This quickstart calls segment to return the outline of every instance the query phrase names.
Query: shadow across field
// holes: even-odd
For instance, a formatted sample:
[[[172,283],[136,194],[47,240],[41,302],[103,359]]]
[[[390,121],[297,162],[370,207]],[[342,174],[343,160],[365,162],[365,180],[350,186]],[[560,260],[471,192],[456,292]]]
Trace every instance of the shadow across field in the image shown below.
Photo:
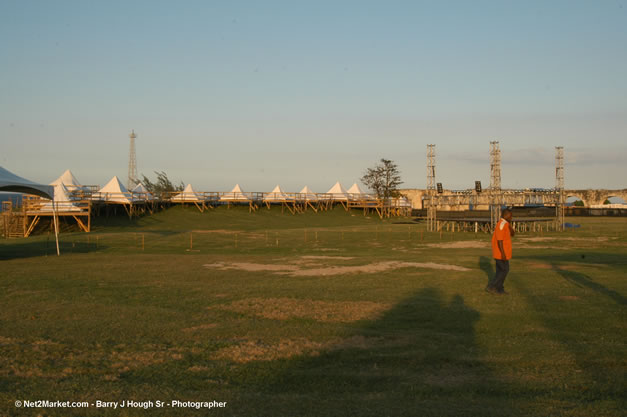
[[[49,239],[29,240],[25,239],[15,240],[10,240],[0,243],[0,260],[20,259],[47,256],[57,256],[56,247],[54,236]],[[108,249],[107,246],[100,244],[97,249],[95,242],[91,243],[74,240],[70,237],[61,235],[59,246],[61,255],[76,253],[89,253]]]
[[[379,319],[354,329],[343,336],[347,343],[321,351],[316,357],[300,357],[285,361],[285,367],[276,363],[251,362],[242,373],[250,376],[243,384],[258,396],[271,404],[272,408],[256,408],[255,415],[348,416],[420,415],[425,416],[503,415],[504,406],[508,415],[518,415],[508,394],[509,386],[495,380],[490,369],[482,362],[476,344],[474,327],[481,314],[466,305],[462,296],[456,295],[448,302],[436,288],[426,288],[396,305]],[[280,368],[279,372],[264,373],[268,366]]]
[[[586,254],[582,253],[575,253],[550,256],[529,256],[519,258],[522,259],[545,262],[555,272],[561,277],[570,283],[579,287],[584,287],[610,298],[621,305],[627,305],[627,298],[616,291],[594,281],[594,279],[589,275],[573,270],[571,266],[601,266],[605,268],[611,268],[615,270],[617,274],[622,274],[615,268],[627,264],[626,258],[624,254],[594,252]],[[565,267],[568,264],[569,268]]]
[[[612,299],[619,304],[623,305],[627,305],[627,298],[623,296],[619,293],[600,284],[592,280],[590,276],[582,273],[570,270],[562,269],[559,264],[552,263],[552,270],[554,271],[567,281],[578,286],[587,288]]]

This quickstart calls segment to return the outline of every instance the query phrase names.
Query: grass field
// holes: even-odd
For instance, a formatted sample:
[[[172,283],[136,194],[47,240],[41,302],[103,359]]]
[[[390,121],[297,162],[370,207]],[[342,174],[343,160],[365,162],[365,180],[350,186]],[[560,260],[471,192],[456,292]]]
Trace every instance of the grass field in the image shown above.
[[[583,226],[574,232],[518,234],[514,239],[514,257],[506,284],[509,296],[493,296],[483,290],[494,268],[488,235],[465,233],[426,234],[423,224],[407,219],[381,220],[339,210],[293,216],[276,209],[250,214],[246,210],[221,208],[201,214],[195,209],[178,207],[133,221],[121,217],[96,219],[93,234],[68,233],[61,236],[62,257],[55,257],[53,240],[46,234],[22,240],[0,240],[0,415],[192,416],[197,415],[270,416],[622,416],[626,407],[627,220],[616,218],[568,218]],[[168,408],[30,409],[15,407],[15,400],[86,401],[226,401],[225,409]]]

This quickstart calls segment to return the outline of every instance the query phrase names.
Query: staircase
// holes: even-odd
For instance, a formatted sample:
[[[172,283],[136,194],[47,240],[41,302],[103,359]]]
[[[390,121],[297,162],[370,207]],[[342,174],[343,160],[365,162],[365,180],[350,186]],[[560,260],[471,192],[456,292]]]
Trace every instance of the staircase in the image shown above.
[[[2,203],[2,215],[3,235],[7,238],[23,238],[25,235],[25,219],[20,212],[14,212],[11,201],[6,201]]]

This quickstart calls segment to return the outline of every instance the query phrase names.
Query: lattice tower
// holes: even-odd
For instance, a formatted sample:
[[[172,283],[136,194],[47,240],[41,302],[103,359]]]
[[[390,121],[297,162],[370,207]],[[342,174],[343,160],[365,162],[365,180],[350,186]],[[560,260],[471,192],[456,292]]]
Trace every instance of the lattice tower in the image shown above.
[[[490,141],[490,164],[491,168],[490,187],[490,192],[491,200],[490,204],[491,220],[491,224],[493,228],[495,227],[500,218],[501,214],[501,155],[500,146],[498,141]]]
[[[129,158],[128,173],[128,181],[127,186],[128,190],[132,190],[139,182],[138,179],[137,168],[136,153],[135,144],[135,140],[137,136],[133,130],[131,134],[129,134],[130,142]]]
[[[556,208],[557,226],[558,230],[563,230],[564,226],[564,208],[565,204],[564,185],[564,150],[562,146],[555,147],[556,151],[555,161],[556,167]]]
[[[427,144],[427,192],[428,196],[427,211],[427,231],[435,231],[436,227],[436,206],[435,201],[436,195],[435,190],[436,186],[435,169],[435,144]]]

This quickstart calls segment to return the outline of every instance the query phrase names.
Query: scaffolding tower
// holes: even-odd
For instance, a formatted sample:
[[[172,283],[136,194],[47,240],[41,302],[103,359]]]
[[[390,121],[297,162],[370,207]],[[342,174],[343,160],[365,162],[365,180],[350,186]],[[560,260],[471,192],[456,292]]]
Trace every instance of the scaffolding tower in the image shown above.
[[[131,134],[129,134],[130,142],[129,160],[128,171],[128,178],[127,187],[129,191],[133,189],[139,182],[138,180],[136,156],[135,145],[135,138],[138,136],[134,133],[133,129]]]
[[[435,144],[427,144],[427,196],[427,230],[431,232],[436,230],[436,215],[435,192],[436,185],[435,172]]]
[[[494,228],[501,217],[502,194],[501,185],[501,155],[499,143],[498,141],[490,141],[490,163],[491,167],[490,188],[490,203],[491,227]]]
[[[556,229],[563,232],[564,226],[564,209],[565,205],[564,182],[564,151],[563,146],[555,146],[556,152],[555,160],[556,166],[556,186],[555,190],[556,194],[556,215],[557,225]]]

